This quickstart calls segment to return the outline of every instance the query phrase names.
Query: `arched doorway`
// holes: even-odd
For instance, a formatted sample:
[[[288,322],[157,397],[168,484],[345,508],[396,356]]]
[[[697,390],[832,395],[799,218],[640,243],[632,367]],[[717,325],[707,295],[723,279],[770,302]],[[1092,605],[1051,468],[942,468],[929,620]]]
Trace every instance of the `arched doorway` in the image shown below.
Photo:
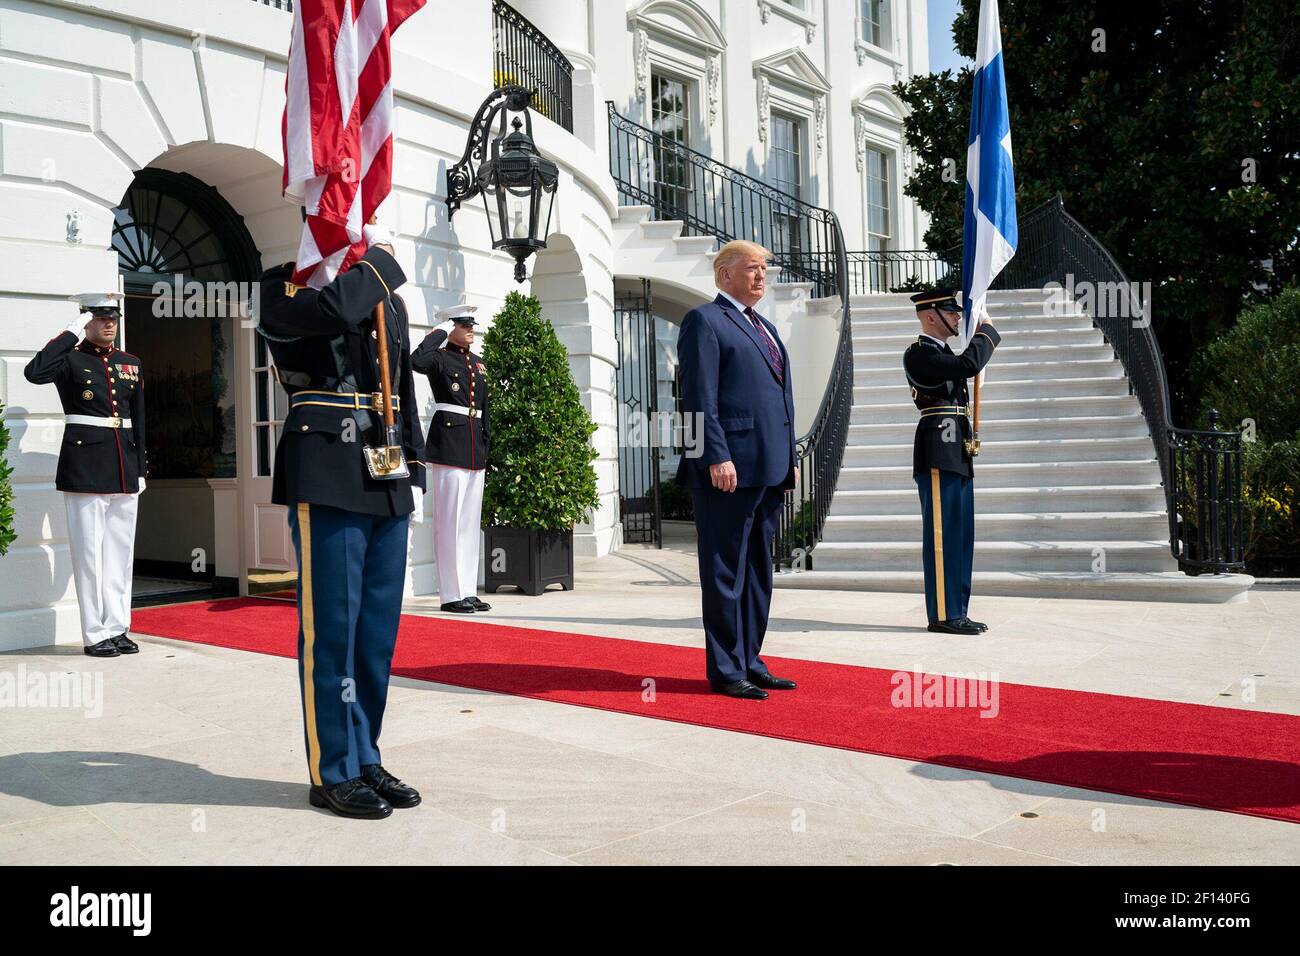
[[[140,170],[115,211],[112,241],[126,298],[122,346],[140,357],[145,370],[147,412],[145,433],[149,460],[149,491],[141,500],[136,553],[136,597],[139,603],[153,603],[202,589],[228,593],[238,588],[238,575],[218,574],[219,498],[224,490],[234,497],[238,473],[237,397],[242,380],[236,349],[261,259],[243,220],[217,190],[188,174],[157,168]]]

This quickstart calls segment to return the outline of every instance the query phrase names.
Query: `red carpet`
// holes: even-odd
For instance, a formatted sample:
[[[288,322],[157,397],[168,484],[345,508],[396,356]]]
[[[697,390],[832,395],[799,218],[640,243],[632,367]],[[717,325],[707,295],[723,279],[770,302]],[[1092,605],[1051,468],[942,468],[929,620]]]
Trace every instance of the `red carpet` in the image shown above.
[[[1300,822],[1300,717],[1005,683],[997,685],[998,716],[984,719],[976,707],[899,707],[890,702],[899,692],[893,671],[803,660],[766,658],[775,673],[800,682],[796,693],[776,693],[766,702],[735,701],[708,692],[701,649],[450,619],[403,615],[393,673],[412,678],[907,759],[925,763]],[[291,658],[296,656],[296,608],[280,601],[233,599],[133,611],[133,631]],[[648,677],[656,684],[652,701],[642,685]]]

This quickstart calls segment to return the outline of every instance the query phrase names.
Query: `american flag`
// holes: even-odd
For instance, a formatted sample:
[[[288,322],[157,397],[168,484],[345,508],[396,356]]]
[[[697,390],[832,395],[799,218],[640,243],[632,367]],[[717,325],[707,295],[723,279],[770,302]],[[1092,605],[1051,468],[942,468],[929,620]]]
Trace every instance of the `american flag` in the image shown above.
[[[292,280],[297,284],[322,288],[366,252],[361,227],[392,190],[393,108],[390,35],[427,0],[300,0],[295,6],[286,85],[286,105],[283,122],[284,167],[283,194],[287,200],[306,207],[307,215]]]

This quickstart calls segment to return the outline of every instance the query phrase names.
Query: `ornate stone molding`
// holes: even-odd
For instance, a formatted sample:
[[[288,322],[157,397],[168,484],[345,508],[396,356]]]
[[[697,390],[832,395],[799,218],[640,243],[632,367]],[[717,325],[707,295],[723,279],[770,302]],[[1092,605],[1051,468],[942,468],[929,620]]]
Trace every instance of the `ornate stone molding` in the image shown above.
[[[854,109],[855,135],[855,161],[857,170],[860,174],[864,168],[864,159],[868,141],[865,117],[863,111]]]
[[[649,41],[645,28],[637,27],[635,31],[635,67],[637,100],[641,102],[645,102],[649,81]]]
[[[707,97],[710,127],[716,122],[720,104],[721,72],[722,74],[721,53],[711,53],[708,58],[707,77],[706,83],[707,89]]]
[[[826,137],[826,95],[821,95],[816,98],[815,113],[815,142],[817,155],[820,156],[824,150]]]
[[[758,86],[758,133],[760,141],[766,143],[768,139],[771,113],[770,98],[770,80],[765,76],[760,76]]]
[[[761,23],[766,24],[769,22],[772,10],[771,4],[770,0],[758,0],[758,4],[760,19]]]

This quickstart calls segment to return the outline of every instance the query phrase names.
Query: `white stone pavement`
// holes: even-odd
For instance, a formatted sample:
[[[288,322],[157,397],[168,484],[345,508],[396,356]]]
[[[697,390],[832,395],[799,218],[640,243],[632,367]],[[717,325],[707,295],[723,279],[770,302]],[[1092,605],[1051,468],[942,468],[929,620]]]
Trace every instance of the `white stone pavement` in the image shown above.
[[[103,675],[103,716],[92,719],[75,708],[0,708],[0,862],[53,864],[392,863],[704,863],[737,857],[756,863],[1063,864],[1300,864],[1300,825],[1141,800],[755,736],[401,679],[394,681],[382,742],[386,766],[423,790],[425,804],[384,821],[346,821],[308,807],[294,661],[143,636],[141,655],[96,661],[68,645],[0,655],[0,670]],[[1243,604],[1216,606],[976,597],[971,611],[993,629],[981,639],[958,639],[924,632],[922,602],[917,595],[778,590],[765,654],[890,668],[997,672],[1002,680],[1300,715],[1300,591],[1259,589]],[[484,621],[699,646],[698,596],[691,542],[677,534],[663,552],[633,545],[602,559],[579,559],[577,591],[488,597],[496,608]],[[438,613],[419,602],[408,613]]]

